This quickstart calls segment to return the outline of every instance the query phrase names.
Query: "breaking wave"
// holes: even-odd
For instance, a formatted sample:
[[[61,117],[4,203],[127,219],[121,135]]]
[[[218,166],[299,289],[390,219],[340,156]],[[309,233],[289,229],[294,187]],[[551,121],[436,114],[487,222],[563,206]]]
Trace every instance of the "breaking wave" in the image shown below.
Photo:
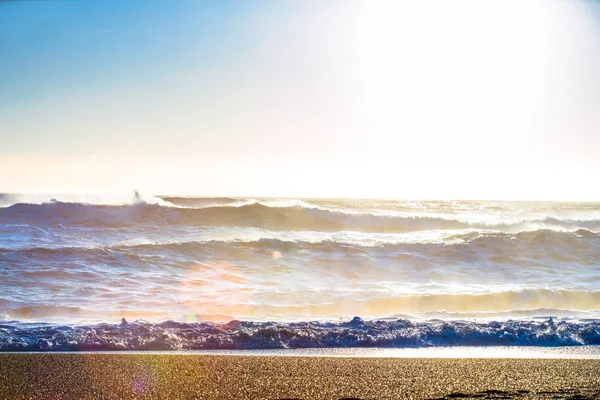
[[[253,227],[277,231],[318,231],[323,232],[346,231],[395,233],[432,230],[489,229],[513,233],[522,231],[544,229],[575,231],[581,229],[592,231],[600,231],[600,219],[578,220],[549,217],[545,218],[502,223],[469,222],[456,219],[426,216],[398,216],[351,213],[297,205],[293,206],[270,206],[257,202],[235,206],[229,205],[198,208],[177,207],[143,202],[126,205],[98,205],[79,203],[56,202],[35,204],[18,203],[0,209],[0,223],[10,224],[66,225],[97,227],[120,227],[134,225],[159,225],[222,226]]]
[[[104,256],[111,255],[117,258],[119,254],[148,254],[197,255],[218,252],[227,257],[236,257],[243,253],[254,252],[261,254],[274,251],[284,252],[288,254],[304,252],[335,255],[341,258],[372,252],[380,258],[409,260],[411,255],[421,257],[420,265],[426,260],[442,260],[448,262],[461,262],[467,259],[482,261],[487,258],[495,264],[512,263],[518,266],[529,259],[533,260],[543,258],[546,264],[553,260],[563,262],[576,261],[583,265],[600,263],[600,234],[581,229],[574,232],[545,230],[520,232],[516,234],[497,232],[487,232],[473,231],[467,233],[449,236],[440,241],[406,242],[394,237],[380,241],[363,241],[362,237],[344,237],[317,239],[313,241],[299,240],[284,240],[271,237],[248,238],[236,238],[229,240],[203,240],[151,242],[136,244],[124,244],[117,241],[114,245],[94,246],[85,246],[59,245],[52,243],[49,247],[31,246],[8,248],[0,248],[0,259],[10,254],[22,257],[96,257],[100,259]]]
[[[276,349],[364,347],[395,348],[440,346],[572,346],[600,344],[600,321],[593,320],[573,322],[564,320],[524,321],[484,322],[432,320],[419,322],[404,319],[368,321],[356,317],[348,322],[305,322],[289,323],[232,321],[223,324],[207,323],[181,323],[170,321],[159,323],[152,323],[140,321],[129,323],[123,319],[121,324],[103,324],[84,326],[29,325],[16,323],[0,325],[0,351],[109,351],[132,350],[189,350],[212,349]]]

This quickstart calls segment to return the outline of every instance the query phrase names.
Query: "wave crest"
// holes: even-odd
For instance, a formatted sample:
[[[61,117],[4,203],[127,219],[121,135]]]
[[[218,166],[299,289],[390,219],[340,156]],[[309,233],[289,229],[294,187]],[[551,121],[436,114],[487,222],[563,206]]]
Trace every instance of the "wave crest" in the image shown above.
[[[482,322],[433,320],[420,322],[405,320],[365,321],[357,317],[348,322],[300,322],[296,323],[250,322],[232,321],[226,324],[202,323],[179,323],[171,321],[160,323],[138,322],[128,323],[124,319],[120,325],[106,324],[87,326],[45,326],[31,327],[14,324],[0,325],[0,351],[57,351],[156,350],[241,349],[273,349],[363,347],[401,348],[406,347],[450,346],[571,346],[600,344],[600,320],[575,322],[547,320],[543,321],[528,321]]]
[[[284,207],[267,205],[257,202],[235,206],[229,205],[198,208],[185,208],[158,204],[140,203],[124,205],[98,205],[79,203],[53,202],[40,204],[29,204],[19,203],[0,209],[0,223],[20,223],[46,225],[52,224],[109,227],[117,227],[144,224],[158,225],[163,224],[198,226],[223,226],[254,227],[276,231],[316,231],[325,232],[348,231],[392,233],[433,230],[488,229],[514,233],[529,230],[581,230],[596,231],[600,229],[600,220],[577,220],[549,218],[538,220],[526,220],[510,223],[500,223],[468,222],[454,219],[420,216],[396,216],[349,213],[297,205]]]

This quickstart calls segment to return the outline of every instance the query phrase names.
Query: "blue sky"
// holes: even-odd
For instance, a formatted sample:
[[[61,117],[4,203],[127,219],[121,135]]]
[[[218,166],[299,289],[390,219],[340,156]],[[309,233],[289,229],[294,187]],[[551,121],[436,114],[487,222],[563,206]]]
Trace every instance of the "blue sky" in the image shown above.
[[[595,149],[600,148],[600,15],[598,2],[537,0],[481,2],[471,0],[422,2],[370,1],[47,1],[0,1],[0,170],[0,191],[48,192],[123,191],[133,187],[155,193],[337,197],[599,199],[600,193],[588,183],[600,167]]]
[[[0,6],[0,36],[2,47],[2,61],[0,65],[0,106],[5,109],[25,107],[29,104],[76,93],[87,93],[130,85],[142,85],[170,78],[189,63],[215,65],[228,59],[231,53],[239,53],[243,41],[235,40],[236,19],[242,14],[250,12],[251,3],[239,2],[179,1],[166,3],[159,1],[126,2],[120,1],[24,1],[20,2],[3,2]],[[32,132],[24,137],[14,137],[9,131],[2,131],[2,152],[31,151],[44,132]]]
[[[10,105],[14,100],[26,101],[45,95],[76,89],[88,89],[106,85],[114,86],[141,77],[150,79],[159,75],[164,68],[174,67],[191,59],[197,60],[198,54],[208,60],[222,59],[236,44],[231,36],[240,13],[248,12],[246,3],[187,1],[166,2],[156,1],[130,2],[117,1],[41,1],[3,2],[0,17],[0,33],[4,54],[0,78],[3,90],[3,105]]]

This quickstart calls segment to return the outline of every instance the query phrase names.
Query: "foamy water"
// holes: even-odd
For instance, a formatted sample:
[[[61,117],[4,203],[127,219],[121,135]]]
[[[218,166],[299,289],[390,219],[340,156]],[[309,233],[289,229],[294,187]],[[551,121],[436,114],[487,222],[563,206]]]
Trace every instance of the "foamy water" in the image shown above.
[[[157,197],[137,200],[0,195],[0,336],[0,349],[156,349],[339,347],[355,346],[394,347],[445,345],[561,345],[600,344],[600,204],[572,203],[276,199]],[[227,327],[230,320],[244,321]],[[169,340],[156,339],[167,334]]]

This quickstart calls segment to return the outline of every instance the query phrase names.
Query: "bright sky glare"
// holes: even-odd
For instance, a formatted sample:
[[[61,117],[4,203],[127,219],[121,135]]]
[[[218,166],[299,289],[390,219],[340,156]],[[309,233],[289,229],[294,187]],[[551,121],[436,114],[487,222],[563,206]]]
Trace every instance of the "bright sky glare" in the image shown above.
[[[597,178],[600,160],[600,2],[556,0],[348,1],[151,1],[127,2],[112,0],[80,1],[0,2],[0,192],[123,192],[134,188],[154,194],[471,199],[600,200]]]

